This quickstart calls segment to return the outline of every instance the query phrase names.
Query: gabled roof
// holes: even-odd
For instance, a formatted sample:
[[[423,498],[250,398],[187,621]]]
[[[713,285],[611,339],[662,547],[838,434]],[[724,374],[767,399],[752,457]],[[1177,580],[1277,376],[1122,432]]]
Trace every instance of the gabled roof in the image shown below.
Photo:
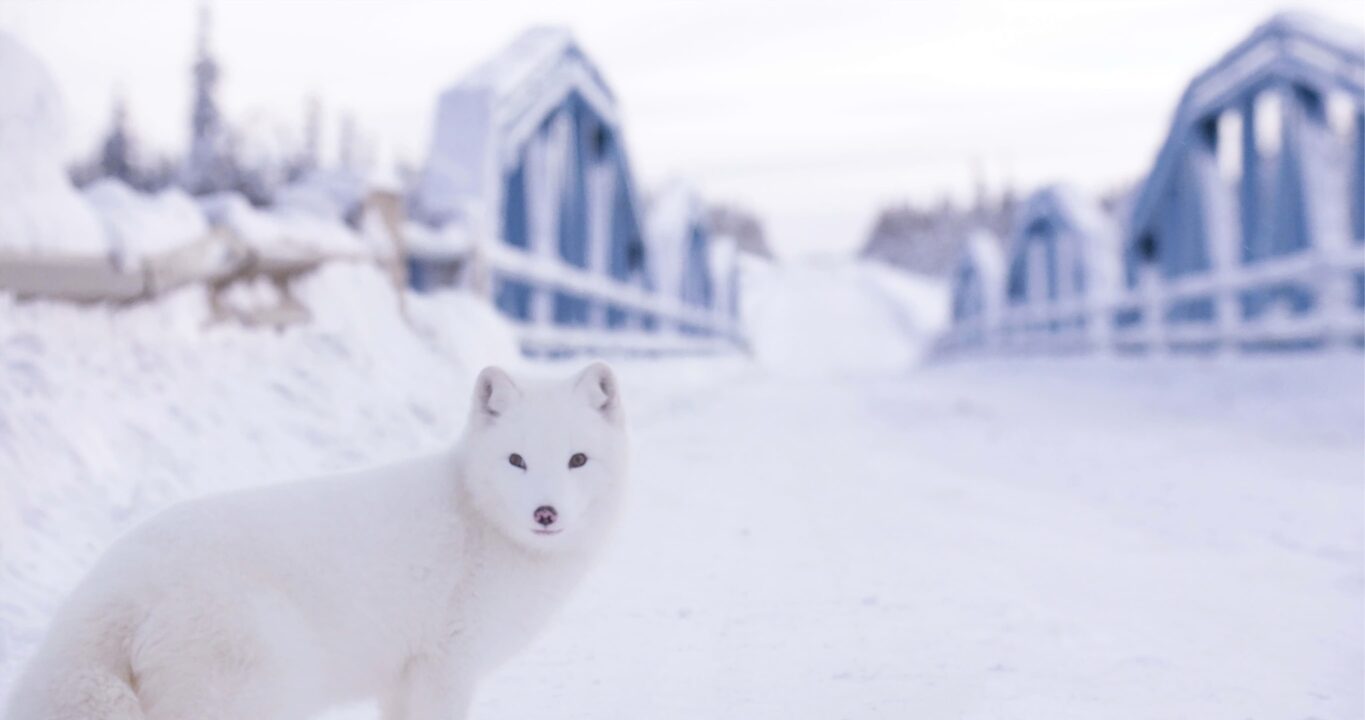
[[[495,56],[475,67],[460,82],[444,91],[439,97],[431,144],[418,193],[423,211],[432,220],[443,222],[461,214],[463,199],[494,197],[497,190],[489,185],[489,170],[498,166],[508,167],[517,162],[520,148],[572,94],[585,103],[606,123],[616,127],[615,98],[601,75],[565,28],[535,27],[524,32]],[[625,162],[625,146],[617,128],[617,151]]]
[[[501,95],[509,95],[567,58],[586,58],[567,28],[551,26],[536,26],[525,31],[500,52],[477,66],[461,80],[461,85],[485,87]],[[587,63],[594,81],[610,96],[610,89],[591,63]]]
[[[1027,198],[1015,219],[1010,239],[1009,253],[1012,259],[1022,246],[1030,225],[1040,218],[1048,218],[1059,226],[1061,230],[1083,241],[1080,245],[1090,292],[1108,293],[1116,286],[1119,278],[1120,231],[1112,217],[1088,195],[1069,185],[1051,185],[1038,190]]]
[[[1100,206],[1083,193],[1070,185],[1054,184],[1036,191],[1027,198],[1015,220],[1010,239],[1010,250],[1017,248],[1034,220],[1045,217],[1052,219],[1061,225],[1064,229],[1090,239],[1094,242],[1114,244],[1115,228],[1113,222]]]
[[[443,104],[447,96],[474,93],[487,93],[492,97],[496,123],[506,132],[519,136],[532,130],[537,123],[537,118],[528,118],[536,109],[556,104],[569,92],[576,91],[604,119],[615,121],[615,96],[595,65],[582,50],[569,31],[562,27],[538,26],[526,30],[501,51],[476,67],[442,96]]]

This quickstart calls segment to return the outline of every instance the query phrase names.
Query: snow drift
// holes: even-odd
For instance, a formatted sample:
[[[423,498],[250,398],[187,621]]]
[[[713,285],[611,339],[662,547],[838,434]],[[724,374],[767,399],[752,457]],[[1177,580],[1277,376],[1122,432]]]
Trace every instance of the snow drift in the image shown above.
[[[463,294],[443,293],[406,297],[403,311],[389,279],[371,265],[332,262],[301,281],[297,294],[313,315],[313,322],[280,332],[227,325],[203,327],[209,313],[203,288],[187,287],[155,302],[118,310],[53,303],[19,303],[0,293],[0,565],[0,693],[41,632],[53,608],[104,547],[123,529],[169,503],[206,492],[299,477],[416,454],[453,438],[460,427],[474,375],[486,364],[516,365],[519,355],[510,332],[486,302]]]
[[[208,233],[208,226],[202,212],[191,197],[180,188],[169,188],[155,194],[140,193],[117,179],[104,177],[83,190],[84,196],[94,208],[104,224],[115,260],[126,269],[136,265],[150,256],[165,252],[201,239]]]
[[[106,239],[96,216],[68,182],[62,162],[66,132],[64,103],[46,67],[31,53],[5,32],[0,32],[0,251],[42,255],[69,254],[102,255],[107,252]]]

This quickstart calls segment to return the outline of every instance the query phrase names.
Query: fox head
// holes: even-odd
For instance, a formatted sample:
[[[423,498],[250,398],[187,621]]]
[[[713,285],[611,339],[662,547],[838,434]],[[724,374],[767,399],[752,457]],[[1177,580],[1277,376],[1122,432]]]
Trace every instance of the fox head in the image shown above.
[[[515,381],[497,366],[484,369],[477,378],[461,451],[465,489],[473,508],[499,532],[513,542],[533,551],[558,552],[582,546],[586,540],[600,536],[611,526],[627,476],[628,443],[619,385],[609,365],[595,362],[565,381]]]

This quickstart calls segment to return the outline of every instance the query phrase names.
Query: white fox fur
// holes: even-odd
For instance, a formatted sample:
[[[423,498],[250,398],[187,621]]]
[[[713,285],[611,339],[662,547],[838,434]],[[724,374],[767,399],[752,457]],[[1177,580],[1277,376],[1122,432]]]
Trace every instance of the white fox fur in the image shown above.
[[[307,718],[333,705],[376,696],[387,720],[464,717],[475,681],[529,642],[572,588],[612,526],[627,482],[628,444],[618,385],[610,368],[597,362],[566,382],[516,382],[496,367],[479,374],[466,430],[451,450],[398,464],[329,478],[266,487],[188,502],[163,512],[113,545],[57,614],[42,645],[15,689],[6,717],[10,720],[257,720]]]

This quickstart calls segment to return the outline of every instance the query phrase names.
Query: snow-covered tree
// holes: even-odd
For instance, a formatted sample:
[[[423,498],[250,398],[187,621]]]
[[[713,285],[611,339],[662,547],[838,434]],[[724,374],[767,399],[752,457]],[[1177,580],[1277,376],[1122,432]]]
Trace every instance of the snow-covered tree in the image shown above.
[[[131,140],[128,133],[126,108],[123,97],[115,99],[111,128],[100,149],[99,168],[103,176],[116,178],[130,185],[135,185],[137,180],[132,155]]]
[[[185,161],[183,183],[191,193],[200,194],[218,191],[234,184],[234,169],[230,152],[231,138],[217,104],[216,89],[220,74],[219,67],[209,48],[211,18],[207,5],[200,9],[200,17],[197,58],[193,68],[194,86],[190,149]]]

